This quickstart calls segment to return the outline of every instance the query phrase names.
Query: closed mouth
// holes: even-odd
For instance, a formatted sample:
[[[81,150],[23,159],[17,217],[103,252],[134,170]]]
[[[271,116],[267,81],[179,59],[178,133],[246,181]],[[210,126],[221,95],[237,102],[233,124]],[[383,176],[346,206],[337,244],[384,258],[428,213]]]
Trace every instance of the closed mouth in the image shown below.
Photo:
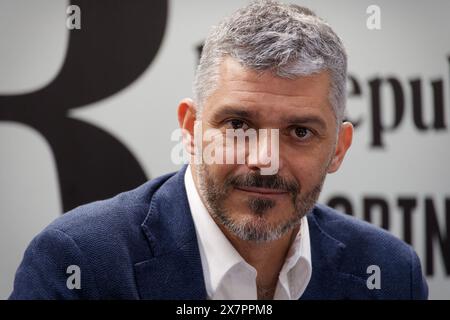
[[[244,192],[270,196],[271,195],[283,195],[289,193],[285,190],[275,189],[268,188],[252,187],[236,187],[234,188],[238,190]]]

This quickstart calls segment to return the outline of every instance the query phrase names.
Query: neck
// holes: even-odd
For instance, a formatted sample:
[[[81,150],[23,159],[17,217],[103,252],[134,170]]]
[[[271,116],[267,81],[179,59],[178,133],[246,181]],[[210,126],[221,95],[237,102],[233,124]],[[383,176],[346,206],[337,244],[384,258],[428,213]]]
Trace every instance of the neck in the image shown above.
[[[287,233],[277,240],[266,242],[259,242],[242,240],[229,232],[225,227],[218,225],[222,231],[246,262],[255,268],[257,272],[257,277],[256,282],[258,290],[258,299],[272,299],[278,282],[278,277],[286,258],[286,256],[299,229],[298,226]]]

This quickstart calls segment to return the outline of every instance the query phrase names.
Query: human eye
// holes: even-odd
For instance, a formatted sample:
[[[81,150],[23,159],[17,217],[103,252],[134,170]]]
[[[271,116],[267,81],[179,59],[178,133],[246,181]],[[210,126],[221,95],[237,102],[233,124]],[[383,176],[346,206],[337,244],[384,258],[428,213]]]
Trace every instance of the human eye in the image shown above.
[[[248,124],[244,121],[239,119],[230,119],[226,121],[226,126],[230,129],[238,130],[239,129],[247,130],[249,128]]]
[[[309,129],[304,127],[296,126],[297,127],[293,127],[290,131],[290,135],[294,138],[301,141],[305,141],[311,139],[314,135],[314,133]]]

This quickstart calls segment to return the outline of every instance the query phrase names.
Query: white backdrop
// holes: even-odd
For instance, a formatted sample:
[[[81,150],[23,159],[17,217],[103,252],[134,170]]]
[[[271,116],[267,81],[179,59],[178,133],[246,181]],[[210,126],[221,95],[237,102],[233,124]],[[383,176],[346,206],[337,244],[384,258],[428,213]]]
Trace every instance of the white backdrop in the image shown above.
[[[345,198],[352,206],[354,215],[363,218],[363,211],[370,211],[375,224],[381,225],[381,209],[375,205],[371,211],[368,206],[375,197],[384,204],[390,221],[389,230],[402,239],[405,225],[401,199],[407,198],[416,204],[412,214],[411,242],[420,256],[425,271],[426,257],[434,252],[433,269],[428,276],[431,298],[450,299],[450,264],[445,268],[444,255],[450,259],[450,229],[450,63],[447,58],[450,54],[450,1],[426,1],[348,0],[344,1],[292,0],[292,2],[308,6],[330,23],[343,40],[349,54],[349,72],[357,81],[361,94],[349,96],[348,113],[350,120],[362,120],[356,131],[354,143],[340,171],[328,177],[320,200],[326,203],[338,196]],[[210,26],[248,1],[172,0],[169,4],[168,22],[160,50],[150,66],[134,83],[116,94],[82,109],[71,112],[71,116],[105,129],[125,144],[138,160],[148,176],[154,177],[178,168],[170,160],[170,152],[175,143],[170,141],[170,135],[177,126],[176,111],[179,100],[191,95],[191,85],[198,56],[196,48],[203,41]],[[46,225],[62,213],[62,208],[54,160],[46,141],[33,129],[15,122],[0,121],[0,298],[6,298],[12,289],[14,273],[30,240]],[[69,31],[65,26],[67,0],[0,0],[0,95],[34,91],[47,85],[58,73],[65,56]],[[444,128],[419,130],[413,121],[411,80],[421,79],[424,121],[427,125],[434,121],[432,81],[442,80],[444,92]],[[374,106],[371,99],[375,87],[369,83],[380,78],[381,122],[387,128],[394,122],[393,93],[386,81],[390,77],[397,79],[403,88],[404,112],[400,122],[394,129],[381,132],[382,146],[373,146]],[[369,30],[366,26],[367,6],[377,4],[381,10],[381,30]],[[426,214],[438,220],[442,246],[426,225]],[[427,238],[433,249],[427,251]],[[83,29],[83,7],[80,24]],[[349,93],[356,88],[350,84]]]

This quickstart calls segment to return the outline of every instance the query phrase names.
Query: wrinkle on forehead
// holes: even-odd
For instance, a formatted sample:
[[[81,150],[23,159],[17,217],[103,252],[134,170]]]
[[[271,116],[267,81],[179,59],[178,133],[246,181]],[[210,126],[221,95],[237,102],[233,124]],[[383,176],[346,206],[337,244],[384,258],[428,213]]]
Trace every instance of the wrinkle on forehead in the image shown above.
[[[243,91],[258,93],[263,93],[275,95],[290,96],[294,97],[309,96],[313,93],[317,96],[317,92],[327,100],[330,87],[331,79],[328,71],[323,71],[319,73],[294,79],[282,78],[275,75],[269,70],[264,72],[252,70],[244,67],[238,62],[229,57],[224,59],[220,66],[218,84],[218,89],[226,87],[236,92]],[[245,90],[241,90],[243,85],[246,86]]]
[[[329,102],[328,94],[330,85],[329,75],[326,71],[316,74],[295,79],[280,78],[269,71],[264,72],[251,70],[244,67],[232,58],[228,58],[221,63],[218,85],[215,91],[207,100],[207,113],[214,114],[221,109],[227,108],[243,110],[258,116],[252,119],[261,121],[273,123],[282,118],[291,117],[320,117],[329,127],[333,126],[330,122],[335,122],[334,113]]]

